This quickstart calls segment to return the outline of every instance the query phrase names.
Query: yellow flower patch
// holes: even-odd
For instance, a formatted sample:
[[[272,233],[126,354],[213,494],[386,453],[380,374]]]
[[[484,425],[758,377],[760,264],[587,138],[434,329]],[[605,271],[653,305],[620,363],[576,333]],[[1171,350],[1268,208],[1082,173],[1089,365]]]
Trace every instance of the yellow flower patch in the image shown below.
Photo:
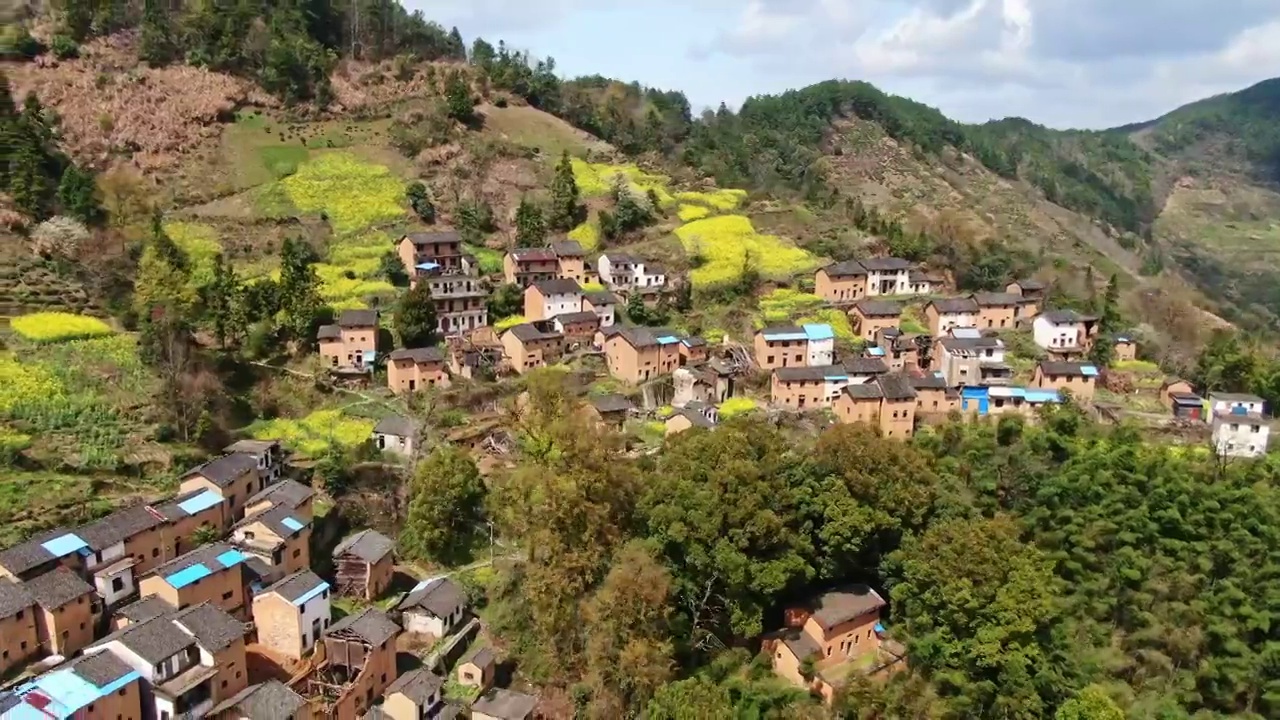
[[[600,234],[599,227],[589,220],[571,230],[566,236],[571,240],[577,241],[586,251],[593,251],[599,246]]]
[[[12,329],[25,339],[40,343],[61,342],[72,340],[110,335],[113,331],[106,323],[97,318],[60,312],[41,312],[13,318],[10,322]]]
[[[756,402],[750,398],[744,397],[731,397],[719,406],[718,411],[720,419],[727,419],[755,410],[758,406]]]
[[[526,318],[520,315],[513,315],[497,321],[493,324],[495,331],[501,333],[515,326],[527,322]]]
[[[571,158],[575,180],[582,197],[597,197],[609,194],[619,178],[623,178],[631,189],[641,195],[646,195],[651,189],[657,197],[660,205],[665,206],[673,204],[675,200],[669,190],[670,178],[664,175],[648,173],[633,164],[615,165],[611,164],[589,163],[577,158]]]
[[[340,152],[322,153],[301,165],[296,173],[279,181],[288,198],[300,211],[314,213],[325,212],[337,234],[346,234],[398,219],[406,215],[403,204],[404,184],[386,167],[362,161],[350,153]]]
[[[704,263],[690,273],[695,288],[728,284],[736,281],[741,277],[748,252],[760,275],[770,279],[785,279],[814,269],[819,261],[813,255],[776,236],[758,234],[748,217],[740,215],[724,215],[704,219],[685,224],[675,231],[687,253],[701,255]]]
[[[252,438],[259,439],[279,439],[286,447],[302,456],[314,459],[324,454],[332,447],[347,449],[355,447],[370,439],[375,422],[369,419],[345,416],[340,410],[318,410],[301,419],[281,418],[257,422],[248,429]]]
[[[216,230],[211,226],[200,223],[178,222],[165,222],[162,229],[174,243],[186,255],[190,269],[191,283],[197,287],[204,287],[212,283],[214,272],[214,258],[223,251]]]
[[[8,415],[23,407],[37,406],[54,399],[63,397],[66,391],[54,374],[39,365],[20,362],[13,355],[0,355],[0,414]]]
[[[679,206],[678,215],[679,219],[684,222],[689,222],[704,218],[710,215],[710,210],[704,206],[696,205],[683,204]]]
[[[741,189],[729,188],[727,189],[719,189],[709,192],[687,191],[676,193],[675,198],[682,203],[690,203],[707,207],[722,212],[730,212],[741,206],[747,198],[747,192]]]

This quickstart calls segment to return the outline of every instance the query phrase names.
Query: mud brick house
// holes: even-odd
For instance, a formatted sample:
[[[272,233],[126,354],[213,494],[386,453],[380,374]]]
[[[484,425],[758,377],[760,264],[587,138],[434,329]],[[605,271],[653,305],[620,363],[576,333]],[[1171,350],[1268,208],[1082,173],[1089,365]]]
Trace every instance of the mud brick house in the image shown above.
[[[86,557],[86,571],[98,594],[109,608],[136,594],[138,573],[147,571],[161,560],[171,557],[170,543],[166,542],[167,521],[157,510],[146,505],[139,505],[118,511],[80,528],[77,532],[86,542],[93,554]]]
[[[534,696],[499,688],[493,688],[482,695],[472,706],[472,720],[528,720],[533,717],[539,700]]]
[[[463,270],[464,256],[460,234],[454,231],[441,231],[439,232],[423,232],[406,234],[397,242],[396,251],[404,267],[406,274],[411,278],[415,278],[419,265],[430,263],[447,270]]]
[[[217,491],[228,501],[232,520],[242,518],[245,504],[250,496],[261,490],[258,474],[258,460],[251,455],[240,453],[231,453],[220,457],[189,470],[180,480],[180,492],[185,493],[206,489]]]
[[[771,654],[774,673],[801,688],[819,693],[828,703],[855,672],[867,673],[901,661],[901,655],[892,653],[887,657],[882,657],[880,614],[886,604],[879,594],[867,586],[857,585],[819,595],[807,605],[785,611],[788,627],[766,640],[766,647]],[[812,673],[805,667],[806,663],[812,666]]]
[[[524,307],[523,316],[530,321],[550,319],[557,316],[582,311],[583,291],[576,281],[567,279],[552,279],[539,281],[528,286],[524,292]]]
[[[410,349],[397,349],[389,354],[386,368],[389,387],[393,393],[400,394],[436,387],[445,388],[449,386],[449,377],[446,371],[444,353],[440,348],[429,347]]]
[[[444,690],[445,678],[423,669],[417,669],[399,676],[387,689],[380,713],[389,720],[419,720],[438,716],[444,702]]]
[[[1137,346],[1133,338],[1121,335],[1114,338],[1112,362],[1115,363],[1130,362],[1136,360]]]
[[[466,593],[462,587],[448,578],[430,578],[419,582],[395,607],[402,615],[405,630],[412,633],[440,638],[449,635],[462,619],[466,609]]]
[[[176,609],[158,596],[148,596],[140,599],[118,609],[112,613],[112,622],[111,626],[113,630],[120,630],[131,624],[135,624],[173,613]]]
[[[494,652],[491,648],[486,646],[475,650],[459,662],[456,673],[457,680],[459,684],[470,687],[489,688],[493,682],[496,663]]]
[[[917,395],[908,376],[898,373],[890,373],[865,383],[846,386],[833,405],[837,420],[844,423],[863,422],[879,428],[885,437],[903,439],[912,437]]]
[[[371,607],[352,614],[332,624],[322,639],[323,661],[311,682],[322,682],[330,687],[339,689],[337,695],[328,706],[326,716],[343,719],[360,717],[398,676],[396,660],[396,638],[400,632],[400,627],[384,613]]]
[[[603,328],[599,336],[605,352],[606,363],[611,376],[632,384],[638,384],[662,375],[670,374],[680,366],[680,337],[672,330],[615,325],[608,328]]]
[[[335,547],[333,555],[336,572],[337,592],[342,595],[362,598],[371,601],[381,597],[390,586],[394,572],[394,541],[371,529],[365,529],[346,538]]]
[[[153,573],[141,580],[140,587],[142,597],[156,596],[178,609],[182,609],[208,601],[230,614],[240,617],[245,616],[245,578],[243,566],[246,559],[242,552],[225,543],[217,542],[196,549],[156,568]]]
[[[213,529],[219,537],[231,526],[231,505],[219,489],[211,489],[200,482],[193,482],[190,489],[153,508],[165,519],[164,534],[164,544],[159,553],[155,553],[156,548],[134,550],[127,544],[127,550],[138,560],[133,569],[135,578],[140,578],[149,572],[157,565],[183,554],[196,546],[195,537],[202,529]]]
[[[867,296],[867,271],[859,262],[850,260],[836,263],[817,270],[815,274],[815,294],[834,305],[848,305]]]
[[[1034,316],[1035,312],[1024,312],[1025,301],[1021,296],[1008,293],[974,293],[971,298],[977,303],[979,310],[977,320],[979,329],[1011,329],[1016,328],[1020,320]]]
[[[289,507],[275,507],[242,520],[232,530],[230,543],[243,552],[256,557],[268,566],[270,573],[259,579],[264,583],[270,583],[310,566],[310,541],[312,533],[312,520],[299,516]]]
[[[326,367],[341,370],[370,371],[377,360],[378,338],[378,314],[376,310],[346,310],[340,314],[336,324],[321,326],[318,330],[319,353]]]
[[[102,611],[92,586],[75,573],[65,568],[58,568],[25,582],[26,590],[35,602],[34,614],[40,647],[44,654],[69,657],[80,651],[92,641]]]
[[[381,419],[375,426],[372,433],[372,438],[375,445],[379,450],[400,455],[406,457],[410,457],[414,454],[417,444],[417,439],[420,427],[417,421],[410,418],[398,416],[392,416]]]
[[[209,716],[214,720],[318,720],[314,714],[312,707],[305,698],[278,680],[269,681],[250,686],[213,708]]]
[[[570,240],[551,242],[550,247],[556,257],[558,265],[558,278],[573,280],[580,283],[593,283],[598,282],[598,273],[596,268],[586,263],[586,252],[578,242]]]
[[[269,586],[254,596],[252,603],[252,612],[260,643],[285,657],[300,659],[310,653],[331,622],[330,585],[310,570],[301,570]]]
[[[85,572],[86,565],[92,554],[87,542],[68,529],[55,529],[38,535],[25,542],[0,551],[0,578],[8,577],[17,580],[30,579],[59,567],[63,567],[81,573]]]
[[[718,408],[697,400],[686,402],[684,406],[675,408],[673,413],[667,418],[664,424],[664,434],[668,436],[679,433],[692,428],[714,429],[718,421]]]
[[[944,375],[939,371],[914,373],[909,376],[911,385],[916,393],[916,408],[915,415],[918,420],[922,418],[938,421],[944,419],[950,411],[958,409],[959,393],[949,386]]]
[[[27,590],[21,583],[8,578],[0,578],[0,675],[7,675],[9,671],[24,664],[39,655],[40,645],[35,616],[35,601]]]
[[[212,658],[212,665],[216,670],[211,687],[214,703],[223,702],[248,686],[248,675],[244,624],[211,604],[207,602],[173,613],[170,617],[173,623],[180,629],[194,637],[201,654],[202,665]]]
[[[554,250],[546,247],[540,248],[520,248],[507,252],[503,259],[504,282],[525,288],[537,282],[555,279],[560,276],[560,262]]]
[[[625,421],[629,412],[634,408],[634,404],[625,396],[618,394],[605,394],[589,398],[588,406],[598,422],[616,428],[621,428]]]
[[[807,324],[802,326],[770,326],[756,332],[753,343],[756,363],[763,371],[777,368],[800,366],[826,366],[834,363],[834,332],[828,324]]]
[[[1054,361],[1041,361],[1035,368],[1032,379],[1032,385],[1039,388],[1070,392],[1075,400],[1086,403],[1091,401],[1095,393],[1099,371],[1094,365],[1085,363]]]
[[[1017,295],[1025,298],[1039,300],[1043,299],[1046,289],[1046,284],[1042,281],[1031,278],[1025,278],[1010,283],[1006,288],[1006,293]]]
[[[891,301],[864,299],[855,303],[849,312],[849,316],[854,322],[856,331],[865,340],[872,341],[881,330],[898,327],[903,309],[903,304]]]
[[[796,411],[810,410],[814,408],[831,407],[845,387],[855,381],[844,365],[776,368],[771,375],[771,402]]]
[[[543,329],[531,322],[510,327],[500,338],[505,354],[513,371],[519,374],[553,363],[563,355],[565,340],[564,335],[551,329]]]
[[[943,336],[953,328],[969,328],[978,327],[978,321],[980,309],[978,303],[971,297],[957,297],[936,299],[929,302],[924,309],[925,320],[932,336]]]
[[[20,684],[9,693],[0,695],[0,717],[15,720],[36,720],[49,718],[122,719],[139,720],[144,717],[142,698],[142,678],[139,673],[111,653],[100,653],[74,659]]]

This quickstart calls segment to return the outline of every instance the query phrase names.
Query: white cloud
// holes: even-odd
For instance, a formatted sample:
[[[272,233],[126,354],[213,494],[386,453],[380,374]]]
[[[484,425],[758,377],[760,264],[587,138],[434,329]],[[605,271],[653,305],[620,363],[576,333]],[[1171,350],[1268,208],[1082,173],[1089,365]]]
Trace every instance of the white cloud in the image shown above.
[[[865,79],[940,107],[968,121],[1017,114],[1054,125],[1104,126],[1145,119],[1189,100],[1234,89],[1280,71],[1280,3],[1276,0],[863,0],[796,0],[752,0],[737,21],[709,48],[756,63],[759,70],[822,79],[834,75]],[[827,29],[835,12],[857,19],[814,43],[814,28]],[[867,18],[886,18],[890,21],[876,25]]]

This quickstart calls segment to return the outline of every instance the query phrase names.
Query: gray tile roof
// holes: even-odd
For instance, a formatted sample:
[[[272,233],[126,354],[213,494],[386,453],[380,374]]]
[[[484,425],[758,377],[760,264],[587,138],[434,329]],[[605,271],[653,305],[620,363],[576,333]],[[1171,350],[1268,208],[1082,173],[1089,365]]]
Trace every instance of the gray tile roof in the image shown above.
[[[332,339],[341,339],[341,328],[335,324],[327,324],[320,326],[317,330],[317,337],[319,340]]]
[[[51,571],[37,576],[25,582],[26,589],[39,605],[48,610],[53,610],[94,592],[94,587],[73,572],[63,567],[59,567]]]
[[[158,596],[153,595],[141,599],[114,611],[113,615],[127,619],[132,623],[139,623],[171,613],[175,610],[173,606]]]
[[[902,373],[890,373],[878,377],[876,381],[880,386],[881,391],[886,399],[899,400],[915,398],[917,394],[913,388],[909,377]]]
[[[872,258],[860,260],[860,264],[869,271],[884,272],[890,272],[907,271],[913,268],[913,263],[904,259],[892,257],[885,257],[881,258]]]
[[[473,651],[470,655],[464,657],[460,662],[473,664],[482,669],[494,664],[496,659],[495,654],[492,648],[486,645]]]
[[[115,512],[105,517],[81,527],[76,532],[94,551],[99,552],[162,524],[164,520],[157,512],[147,505],[136,506]]]
[[[407,349],[403,348],[392,351],[389,355],[390,360],[410,360],[416,363],[440,363],[444,361],[444,355],[441,349],[437,347],[426,347],[422,348]]]
[[[693,426],[710,429],[715,427],[715,422],[696,409],[687,406],[684,408],[677,408],[669,420],[677,416],[684,417],[690,421]]]
[[[979,304],[971,297],[955,297],[953,298],[944,298],[932,300],[930,304],[941,314],[977,313],[979,310]]]
[[[339,632],[346,631],[353,633],[371,646],[378,646],[397,635],[400,631],[400,627],[388,616],[382,611],[372,608],[367,608],[357,613],[347,616],[330,626],[325,635],[332,635]]]
[[[64,668],[73,670],[75,674],[99,687],[104,687],[130,674],[134,670],[112,652],[101,652],[96,654],[82,656],[66,664]]]
[[[232,530],[239,530],[256,523],[261,523],[283,540],[296,536],[312,525],[311,519],[304,516],[300,518],[293,507],[285,506],[273,506],[267,510],[245,518],[234,525]],[[290,527],[285,520],[294,520],[303,527],[300,528]]]
[[[1084,367],[1094,368],[1096,374],[1096,367],[1090,363],[1051,361],[1041,361],[1038,365],[1042,373],[1046,375],[1058,375],[1085,376]]]
[[[585,251],[581,245],[576,241],[569,240],[549,243],[551,250],[559,257],[585,257]]]
[[[623,412],[633,409],[634,405],[630,399],[620,394],[607,394],[592,397],[590,400],[591,405],[600,413]]]
[[[151,574],[162,577],[166,577],[199,564],[203,565],[211,571],[215,572],[226,567],[216,559],[222,554],[235,550],[231,546],[223,542],[215,542],[198,548],[163,564],[153,569]]]
[[[267,500],[277,506],[297,508],[315,495],[314,490],[310,487],[289,479],[284,479],[253,495],[245,502],[250,506]]]
[[[914,389],[945,389],[948,387],[946,378],[932,373],[924,373],[910,376],[910,381]]]
[[[570,324],[590,322],[597,323],[601,320],[594,311],[583,311],[558,314],[553,319],[563,324]]]
[[[273,450],[280,451],[281,447],[279,440],[275,440],[239,439],[222,450],[226,453],[233,453],[238,452],[256,456],[266,453]]]
[[[1040,280],[1032,278],[1025,278],[1014,281],[1024,290],[1030,290],[1034,291],[1038,290],[1042,290],[1046,287],[1046,283]]]
[[[859,375],[876,375],[889,372],[889,367],[882,359],[874,357],[852,357],[843,361],[843,366],[849,373]]]
[[[219,652],[244,639],[246,629],[244,624],[222,610],[208,602],[204,602],[173,614],[170,618],[194,635],[201,646],[211,652]]]
[[[821,651],[820,646],[806,633],[799,629],[792,628],[784,631],[780,639],[788,647],[798,660],[802,661]]]
[[[225,488],[245,473],[256,469],[259,461],[251,455],[243,453],[231,453],[220,457],[188,470],[183,477],[190,477],[196,475],[201,475],[220,487]]]
[[[417,669],[401,675],[385,689],[384,696],[389,696],[396,693],[403,694],[416,705],[422,706],[426,704],[429,698],[439,692],[444,686],[445,678],[423,669]]]
[[[829,376],[844,376],[849,373],[844,365],[831,365],[829,366],[803,366],[778,368],[773,371],[778,380],[782,382],[803,381],[820,381]]]
[[[562,337],[562,334],[558,332],[547,332],[539,329],[534,323],[524,323],[512,327],[507,331],[523,342],[527,342],[545,339],[553,339]]]
[[[570,294],[581,293],[581,288],[576,280],[564,278],[556,278],[558,279],[545,280],[533,283],[533,287],[537,288],[543,295],[562,294]]]
[[[308,569],[299,571],[287,576],[264,589],[259,594],[277,593],[290,602],[294,601],[311,591],[321,584],[328,584],[312,571]]]
[[[378,323],[378,314],[376,310],[353,309],[344,311],[338,316],[337,325],[342,328],[375,327]]]
[[[215,717],[233,708],[238,709],[241,715],[249,720],[279,720],[292,717],[307,704],[307,700],[278,680],[269,681],[248,687],[214,708],[210,714]]]
[[[541,247],[543,248],[521,248],[515,249],[510,252],[512,258],[518,262],[542,262],[553,261],[557,259],[555,252],[549,248]]]
[[[1085,319],[1085,316],[1073,310],[1065,309],[1058,310],[1047,310],[1041,313],[1039,317],[1056,324],[1061,324],[1081,322]]]
[[[524,720],[532,715],[538,704],[538,698],[526,694],[498,688],[494,688],[482,695],[472,706],[473,712],[480,712],[502,720]]]
[[[394,550],[395,542],[375,530],[365,529],[346,538],[336,546],[333,553],[335,557],[340,555],[349,553],[371,564],[378,562]]]
[[[19,611],[30,607],[34,602],[33,598],[23,585],[8,579],[0,579],[0,619],[11,617]]]
[[[379,420],[374,429],[374,434],[384,434],[405,437],[412,437],[416,435],[418,428],[418,423],[413,419],[400,416],[391,416]]]
[[[886,604],[879,594],[866,585],[856,585],[825,593],[815,598],[812,618],[825,630],[863,615],[883,608]]]
[[[460,235],[457,231],[447,230],[408,233],[405,237],[416,245],[430,244],[435,243],[455,243],[460,242]]]
[[[903,304],[896,302],[890,301],[863,299],[854,304],[854,308],[864,316],[873,317],[895,317],[900,316],[903,310]]]
[[[654,334],[649,329],[636,326],[615,326],[610,327],[611,335],[616,335],[621,337],[634,348],[641,349],[639,348],[651,347],[657,344],[657,339]]]
[[[21,575],[45,563],[56,559],[52,553],[43,547],[42,543],[72,532],[64,527],[39,534],[24,542],[6,549],[0,552],[0,565],[15,575]]]
[[[155,665],[197,643],[196,639],[179,628],[170,618],[163,616],[127,626],[109,635],[94,643],[94,648],[110,642],[118,642],[144,660]]]
[[[757,331],[757,334],[763,334],[778,335],[783,334],[787,335],[796,334],[804,334],[804,329],[795,325],[769,325]]]
[[[1012,306],[1020,304],[1024,302],[1024,298],[1019,295],[1009,293],[993,292],[981,292],[972,294],[973,299],[978,305],[983,307],[1004,306]]]
[[[401,611],[422,609],[437,617],[446,617],[459,607],[465,605],[466,595],[464,588],[448,578],[439,578],[432,580],[424,581],[405,595],[397,606]]]
[[[883,394],[879,386],[876,382],[872,381],[866,383],[849,385],[844,388],[844,393],[856,400],[871,399],[879,399],[883,398]]]
[[[617,297],[612,293],[606,290],[600,291],[584,292],[584,298],[596,307],[607,305],[616,305],[619,301]]]
[[[823,269],[829,277],[846,277],[863,276],[867,275],[867,270],[860,262],[853,260],[838,262],[828,266]]]
[[[942,347],[951,352],[973,352],[982,349],[990,348],[994,349],[1003,347],[1003,343],[998,337],[981,337],[971,338],[945,337],[940,340]]]

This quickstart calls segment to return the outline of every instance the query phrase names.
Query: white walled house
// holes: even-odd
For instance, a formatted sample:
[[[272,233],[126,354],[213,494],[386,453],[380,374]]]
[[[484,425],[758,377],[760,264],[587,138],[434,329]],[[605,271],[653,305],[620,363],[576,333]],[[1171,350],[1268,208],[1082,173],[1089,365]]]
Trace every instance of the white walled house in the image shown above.
[[[600,256],[597,262],[599,275],[602,282],[612,289],[626,291],[642,288],[664,288],[667,280],[665,269],[658,265],[633,256],[620,253],[607,253]]]
[[[585,311],[589,310],[596,313],[600,320],[600,327],[610,327],[616,323],[616,307],[619,299],[611,293],[607,291],[584,292],[581,309]]]
[[[408,632],[440,638],[447,636],[462,619],[466,608],[466,594],[462,587],[448,578],[438,577],[423,580],[407,593],[396,607],[402,614],[404,627]]]
[[[1047,350],[1078,348],[1084,345],[1083,328],[1080,316],[1072,311],[1055,310],[1045,312],[1037,316],[1033,322],[1033,337],[1037,345]]]
[[[1230,410],[1213,413],[1211,422],[1212,430],[1212,441],[1216,452],[1222,457],[1260,457],[1266,453],[1269,440],[1269,419],[1259,413],[1249,412],[1242,406],[1236,406]]]
[[[808,355],[807,362],[809,366],[826,366],[834,363],[834,332],[831,326],[827,324],[806,324],[802,326],[806,337],[808,341],[807,350]]]
[[[894,295],[903,295],[910,294],[912,286],[910,274],[913,266],[909,261],[899,258],[888,257],[862,260],[858,261],[867,272],[867,296]]]
[[[529,321],[548,319],[561,315],[582,311],[583,292],[577,282],[571,279],[554,279],[536,282],[529,286],[524,292],[524,317]]]
[[[1238,408],[1247,414],[1263,415],[1265,402],[1262,398],[1255,395],[1242,393],[1233,393],[1213,392],[1208,394],[1208,416],[1211,418],[1217,414],[1235,412]]]

